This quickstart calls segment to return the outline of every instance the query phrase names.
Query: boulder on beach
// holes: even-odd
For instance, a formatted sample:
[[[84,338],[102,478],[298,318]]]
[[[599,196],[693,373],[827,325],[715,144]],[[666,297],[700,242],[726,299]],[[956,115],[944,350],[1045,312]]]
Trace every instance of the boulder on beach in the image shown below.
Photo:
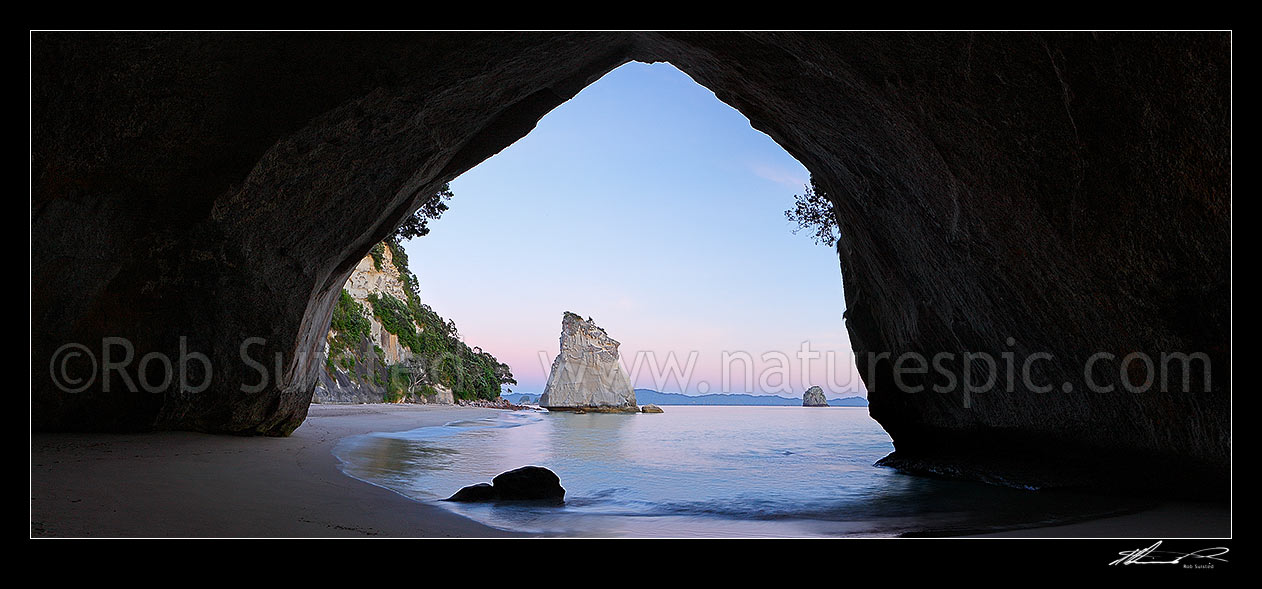
[[[559,477],[547,468],[535,466],[527,466],[502,473],[494,478],[491,483],[480,483],[464,487],[447,499],[447,501],[464,502],[512,501],[531,501],[563,503],[565,491],[560,484]]]
[[[818,386],[812,386],[803,394],[803,407],[828,407],[829,405],[822,389]]]
[[[599,412],[638,412],[636,397],[629,378],[619,362],[619,342],[611,338],[590,319],[586,320],[571,312],[565,312],[563,317],[560,345],[560,352],[553,362],[544,393],[540,396],[539,405],[552,411]]]
[[[498,495],[492,484],[483,482],[464,487],[447,499],[447,501],[466,502],[493,501],[498,499]]]
[[[641,406],[641,413],[662,413],[664,412],[662,408],[654,404],[648,404]]]

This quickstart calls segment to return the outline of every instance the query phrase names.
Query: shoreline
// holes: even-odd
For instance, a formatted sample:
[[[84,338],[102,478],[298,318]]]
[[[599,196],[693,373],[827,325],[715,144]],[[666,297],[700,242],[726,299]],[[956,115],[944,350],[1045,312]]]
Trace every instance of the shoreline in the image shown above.
[[[241,437],[182,432],[160,432],[133,434],[37,433],[31,436],[31,537],[391,537],[460,538],[533,537],[487,526],[448,509],[418,501],[343,473],[331,449],[343,438],[373,432],[406,430],[495,415],[503,410],[473,407],[399,404],[311,404],[307,420],[287,438]],[[1219,538],[1231,535],[1230,508],[1226,505],[1168,501],[1140,511],[1047,526],[938,535],[956,538]]]

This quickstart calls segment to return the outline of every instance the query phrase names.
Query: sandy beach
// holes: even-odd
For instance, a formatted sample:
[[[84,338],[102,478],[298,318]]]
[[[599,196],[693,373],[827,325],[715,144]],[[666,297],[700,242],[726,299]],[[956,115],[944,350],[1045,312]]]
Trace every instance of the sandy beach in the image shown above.
[[[499,410],[428,405],[312,405],[307,421],[288,438],[233,437],[182,432],[135,434],[34,434],[31,443],[31,533],[32,537],[508,537],[514,534],[483,525],[433,505],[417,502],[385,489],[345,476],[330,450],[343,437],[378,431],[399,431],[495,414]],[[1230,536],[1230,511],[1222,505],[1168,502],[1148,511],[1058,526],[1007,531],[986,536],[1013,538],[1205,538]]]
[[[375,431],[398,431],[493,414],[498,410],[427,405],[311,405],[308,419],[288,438],[235,437],[178,432],[120,435],[98,434],[34,434],[31,443],[31,536],[43,537],[502,537],[510,534],[341,474],[331,448],[340,438]]]

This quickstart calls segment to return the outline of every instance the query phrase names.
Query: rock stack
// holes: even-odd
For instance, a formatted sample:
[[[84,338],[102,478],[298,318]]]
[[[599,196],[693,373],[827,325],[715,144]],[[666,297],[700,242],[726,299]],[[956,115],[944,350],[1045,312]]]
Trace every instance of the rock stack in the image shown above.
[[[539,401],[540,405],[552,411],[615,412],[638,412],[634,390],[627,375],[619,363],[618,342],[609,337],[603,329],[573,313],[567,311],[563,316],[559,354],[553,362],[545,390]]]
[[[803,394],[803,407],[828,407],[829,405],[822,389],[818,386],[812,386]]]

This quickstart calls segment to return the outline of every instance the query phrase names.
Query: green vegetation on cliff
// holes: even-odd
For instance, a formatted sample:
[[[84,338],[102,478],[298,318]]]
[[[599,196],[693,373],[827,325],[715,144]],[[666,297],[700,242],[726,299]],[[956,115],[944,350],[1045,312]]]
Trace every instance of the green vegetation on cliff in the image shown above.
[[[382,271],[383,267],[384,251],[385,247],[384,242],[374,245],[370,252],[370,256],[373,258],[374,268],[378,271]]]
[[[400,342],[417,356],[432,383],[450,388],[457,399],[497,399],[502,385],[515,384],[510,368],[479,348],[468,346],[460,337],[454,322],[446,320],[420,301],[415,277],[407,267],[407,258],[397,243],[388,242],[394,263],[400,272],[409,300],[404,302],[386,293],[374,293],[367,297],[373,312],[385,330],[397,336]]]
[[[467,345],[460,337],[454,322],[445,319],[420,301],[418,281],[408,267],[408,257],[394,237],[374,247],[370,254],[377,270],[382,270],[387,247],[407,297],[406,302],[385,292],[372,292],[366,298],[367,305],[359,303],[344,289],[334,309],[329,338],[329,356],[325,367],[331,372],[338,368],[350,373],[356,381],[385,387],[383,401],[394,402],[408,399],[410,395],[434,396],[438,386],[450,389],[456,399],[497,399],[503,385],[516,384],[509,367],[479,348]],[[403,364],[383,366],[384,350],[371,342],[371,317],[375,317],[385,331],[396,336],[400,344],[412,352],[414,358]]]
[[[325,367],[331,371],[336,365],[350,371],[356,364],[356,351],[361,341],[369,340],[371,325],[364,306],[353,299],[347,291],[343,289],[335,306],[330,324],[329,351]]]

